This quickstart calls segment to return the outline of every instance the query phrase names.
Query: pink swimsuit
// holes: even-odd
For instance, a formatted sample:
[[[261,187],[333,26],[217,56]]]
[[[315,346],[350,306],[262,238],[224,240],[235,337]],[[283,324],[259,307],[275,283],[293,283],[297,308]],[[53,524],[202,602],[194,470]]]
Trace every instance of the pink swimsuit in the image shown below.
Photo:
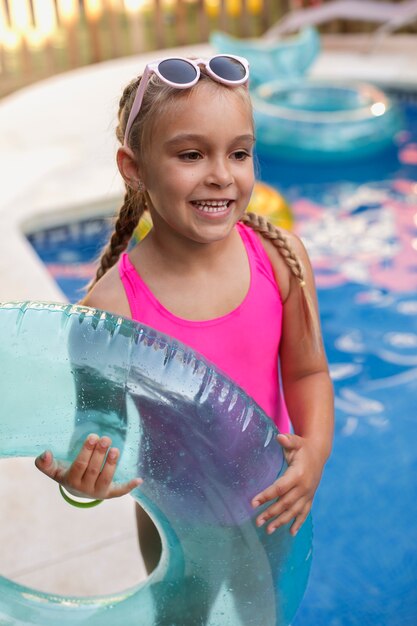
[[[191,347],[214,364],[248,393],[275,422],[281,433],[290,432],[290,424],[279,383],[278,358],[282,320],[282,302],[270,262],[264,249],[256,234],[249,228],[238,222],[237,227],[247,252],[251,275],[249,290],[241,304],[231,312],[221,317],[205,321],[190,321],[173,315],[157,300],[140,276],[126,253],[122,254],[119,264],[119,273],[124,286],[133,319],[175,338]]]

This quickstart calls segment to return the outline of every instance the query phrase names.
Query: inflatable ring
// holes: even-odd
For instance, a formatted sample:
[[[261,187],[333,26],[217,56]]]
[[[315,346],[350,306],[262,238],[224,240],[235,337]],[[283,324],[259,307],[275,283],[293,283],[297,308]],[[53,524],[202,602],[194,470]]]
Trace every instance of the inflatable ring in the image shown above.
[[[293,226],[293,216],[290,207],[282,195],[274,188],[262,182],[256,182],[253,191],[249,205],[247,210],[266,217],[275,225],[286,229],[291,230]],[[134,241],[138,242],[143,239],[152,227],[152,221],[148,211],[142,217],[134,232]]]
[[[258,150],[262,152],[287,159],[298,159],[310,161],[352,159],[363,156],[370,156],[390,146],[395,135],[402,128],[402,118],[399,108],[380,90],[370,84],[351,82],[339,83],[307,80],[271,81],[260,86],[252,93]]]
[[[295,34],[284,37],[262,37],[254,39],[241,39],[219,31],[213,32],[209,39],[211,45],[221,54],[228,53],[244,57],[248,60],[250,67],[250,88],[274,79],[286,80],[304,75],[318,56],[321,47],[319,31],[310,25]]]
[[[93,598],[63,597],[39,592],[0,578],[0,615],[2,624],[47,625],[87,623],[92,626],[260,626],[288,626],[304,594],[311,562],[311,521],[310,517],[294,539],[286,526],[269,535],[255,524],[256,511],[249,505],[252,497],[276,479],[286,468],[275,426],[247,394],[191,349],[143,325],[100,311],[80,306],[37,303],[10,303],[0,306],[1,419],[0,457],[34,456],[49,447],[58,458],[72,461],[87,433],[109,434],[122,452],[115,479],[123,481],[139,475],[145,482],[131,494],[150,513],[162,537],[163,551],[159,565],[147,581],[126,592]]]

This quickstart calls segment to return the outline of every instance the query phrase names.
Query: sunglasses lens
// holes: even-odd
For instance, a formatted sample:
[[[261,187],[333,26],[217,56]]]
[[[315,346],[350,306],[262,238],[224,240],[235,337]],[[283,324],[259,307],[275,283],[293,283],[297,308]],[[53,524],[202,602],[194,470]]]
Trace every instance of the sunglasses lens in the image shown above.
[[[166,80],[179,85],[185,85],[190,83],[197,77],[197,70],[193,65],[182,59],[167,59],[159,63],[158,68],[160,73]]]
[[[230,81],[240,81],[246,77],[246,69],[240,61],[227,56],[219,56],[210,60],[209,65],[211,70],[220,78]]]

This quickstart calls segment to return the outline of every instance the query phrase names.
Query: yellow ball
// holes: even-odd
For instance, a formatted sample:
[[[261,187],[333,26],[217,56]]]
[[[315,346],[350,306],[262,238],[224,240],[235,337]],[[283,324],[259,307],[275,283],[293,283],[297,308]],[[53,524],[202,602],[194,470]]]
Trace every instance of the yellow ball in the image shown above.
[[[152,220],[150,216],[149,212],[145,212],[145,213],[141,218],[137,226],[134,231],[133,236],[134,241],[137,242],[143,239],[148,233],[152,227]]]
[[[275,225],[291,231],[293,225],[293,216],[290,207],[281,194],[280,194],[272,187],[264,183],[256,182],[254,188],[253,193],[248,207],[248,211],[264,216]]]

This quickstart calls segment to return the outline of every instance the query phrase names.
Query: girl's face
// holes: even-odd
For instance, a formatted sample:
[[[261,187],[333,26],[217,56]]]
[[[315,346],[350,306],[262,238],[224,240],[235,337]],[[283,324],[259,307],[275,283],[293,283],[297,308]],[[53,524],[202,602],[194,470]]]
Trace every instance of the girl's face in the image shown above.
[[[241,96],[232,89],[217,88],[208,81],[202,81],[183,98],[176,102],[154,125],[146,161],[140,172],[151,202],[150,210],[156,233],[173,235],[200,243],[208,243],[221,240],[228,235],[247,207],[254,184],[253,149],[254,141],[251,113],[247,104]]]

